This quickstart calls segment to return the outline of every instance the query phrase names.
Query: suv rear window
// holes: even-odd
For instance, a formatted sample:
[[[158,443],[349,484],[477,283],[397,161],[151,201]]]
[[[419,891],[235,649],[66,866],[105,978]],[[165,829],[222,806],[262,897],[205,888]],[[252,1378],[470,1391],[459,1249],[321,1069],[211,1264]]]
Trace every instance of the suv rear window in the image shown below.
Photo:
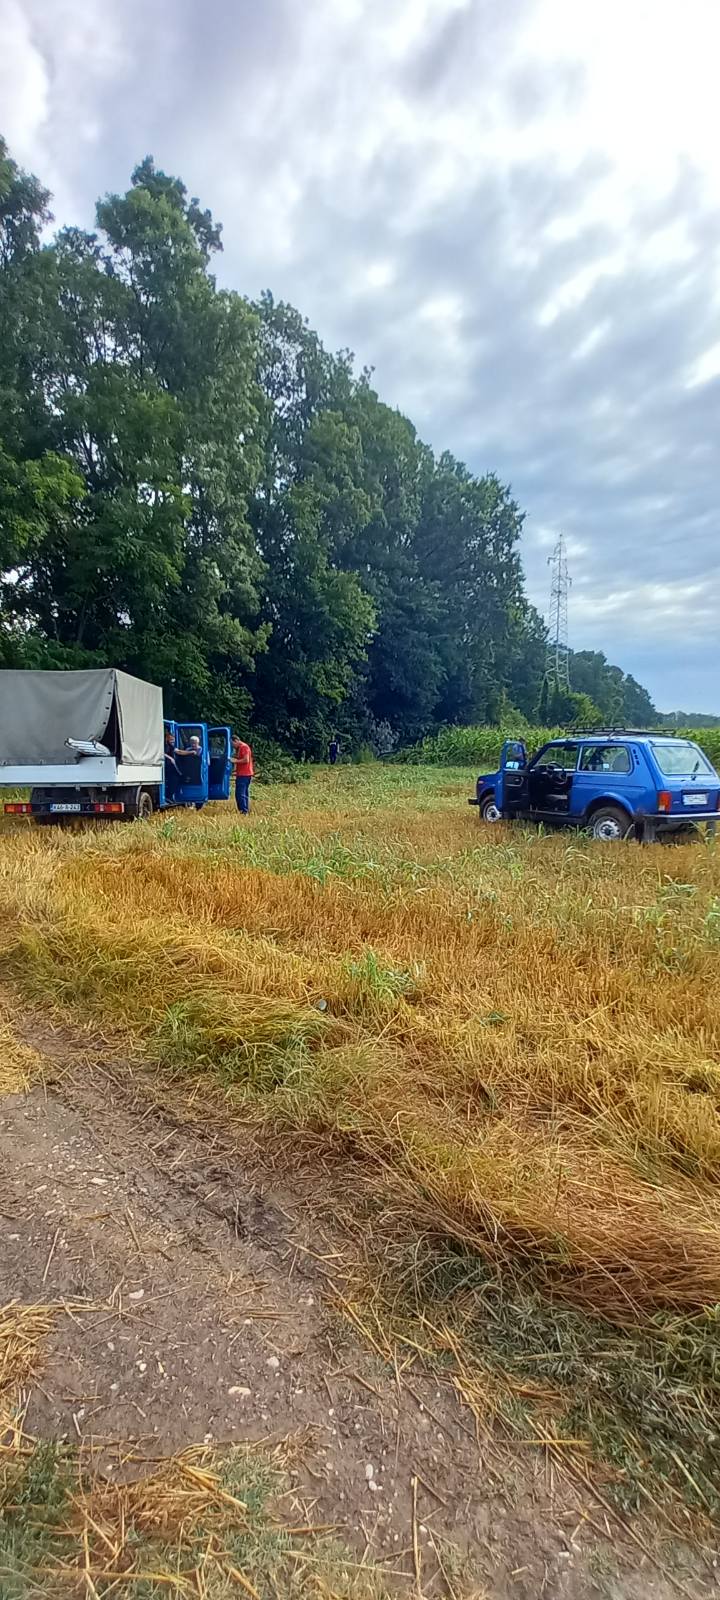
[[[699,748],[687,741],[661,742],[652,741],[651,746],[656,761],[662,774],[666,776],[685,777],[714,775],[713,769]]]
[[[582,751],[580,762],[580,771],[622,774],[629,774],[632,769],[632,761],[629,749],[625,746],[610,744],[596,744],[587,746]]]

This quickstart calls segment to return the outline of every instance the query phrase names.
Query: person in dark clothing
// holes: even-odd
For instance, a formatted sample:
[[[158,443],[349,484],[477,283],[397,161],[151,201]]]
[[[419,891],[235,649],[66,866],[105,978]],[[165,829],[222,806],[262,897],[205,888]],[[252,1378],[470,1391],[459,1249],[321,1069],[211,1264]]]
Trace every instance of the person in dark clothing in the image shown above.
[[[334,766],[337,762],[339,753],[339,742],[337,736],[333,736],[329,746],[329,763]]]
[[[165,791],[166,799],[171,803],[176,800],[180,784],[180,773],[176,758],[176,746],[174,736],[170,730],[166,728],[164,743],[164,761]]]

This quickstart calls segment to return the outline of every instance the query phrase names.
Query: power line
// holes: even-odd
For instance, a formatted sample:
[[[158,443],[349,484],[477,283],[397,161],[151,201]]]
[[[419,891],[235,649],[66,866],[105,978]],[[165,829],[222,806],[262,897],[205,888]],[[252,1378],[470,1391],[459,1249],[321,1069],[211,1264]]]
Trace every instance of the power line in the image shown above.
[[[547,661],[547,678],[551,685],[570,690],[568,631],[568,595],[571,584],[564,538],[560,533],[548,563],[551,567],[551,579],[549,621],[549,635]]]

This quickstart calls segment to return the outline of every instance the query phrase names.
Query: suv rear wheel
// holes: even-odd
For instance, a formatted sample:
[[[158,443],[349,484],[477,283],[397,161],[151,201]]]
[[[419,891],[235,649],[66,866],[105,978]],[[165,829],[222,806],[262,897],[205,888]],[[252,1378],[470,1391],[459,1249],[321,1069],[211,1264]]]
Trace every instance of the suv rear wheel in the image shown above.
[[[616,842],[624,839],[628,836],[631,826],[630,820],[625,812],[618,807],[608,805],[598,808],[592,815],[589,822],[589,826],[592,837],[598,840],[608,842]]]

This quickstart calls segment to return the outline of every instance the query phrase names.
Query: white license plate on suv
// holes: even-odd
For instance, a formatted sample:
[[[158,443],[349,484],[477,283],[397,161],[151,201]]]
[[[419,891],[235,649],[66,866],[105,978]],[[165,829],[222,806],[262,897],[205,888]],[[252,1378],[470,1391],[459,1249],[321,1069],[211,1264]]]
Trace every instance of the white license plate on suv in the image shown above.
[[[79,813],[81,810],[81,802],[64,802],[62,803],[52,803],[50,809],[54,813]]]
[[[708,806],[708,793],[692,793],[684,795],[684,805],[705,808]]]

